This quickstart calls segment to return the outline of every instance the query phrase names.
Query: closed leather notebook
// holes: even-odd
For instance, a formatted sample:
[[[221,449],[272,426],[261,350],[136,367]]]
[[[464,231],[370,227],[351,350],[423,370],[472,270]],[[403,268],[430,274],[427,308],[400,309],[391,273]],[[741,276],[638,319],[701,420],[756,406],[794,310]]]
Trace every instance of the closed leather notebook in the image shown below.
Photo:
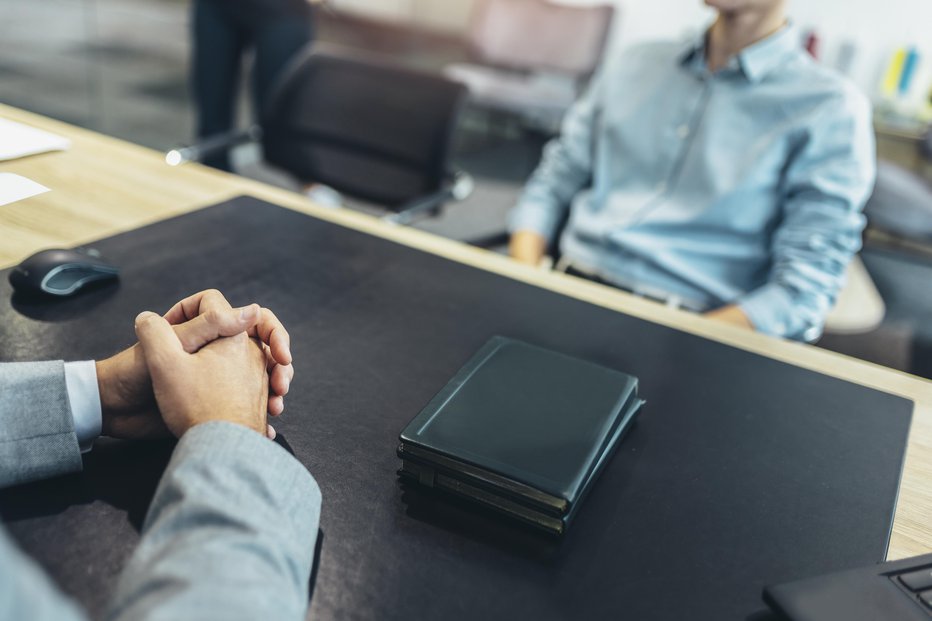
[[[620,371],[508,338],[496,336],[482,347],[401,433],[398,454],[403,460],[400,476],[464,497],[550,532],[563,533],[600,470],[644,403],[637,395],[638,379]]]

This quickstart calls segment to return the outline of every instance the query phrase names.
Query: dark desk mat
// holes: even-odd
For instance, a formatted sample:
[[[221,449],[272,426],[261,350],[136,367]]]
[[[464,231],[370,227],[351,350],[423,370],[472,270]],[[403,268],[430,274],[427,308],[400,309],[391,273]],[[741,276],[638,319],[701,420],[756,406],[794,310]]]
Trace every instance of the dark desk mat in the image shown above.
[[[132,318],[143,309],[162,311],[193,291],[216,286],[235,304],[257,301],[275,310],[292,334],[297,373],[279,428],[323,491],[322,541],[310,617],[318,619],[543,619],[720,620],[758,618],[762,585],[882,560],[885,553],[912,408],[906,400],[685,334],[244,197],[94,244],[123,268],[122,282],[59,303],[41,304],[12,297],[5,273],[0,275],[0,360],[102,358],[134,342]],[[398,485],[395,449],[399,431],[487,339],[496,334],[519,338],[638,375],[648,405],[600,478],[564,541],[549,539],[485,513]],[[151,494],[170,451],[171,443],[131,444],[104,441],[87,457],[85,473],[7,491],[0,495],[0,511],[15,538],[69,593],[99,613],[134,545]]]

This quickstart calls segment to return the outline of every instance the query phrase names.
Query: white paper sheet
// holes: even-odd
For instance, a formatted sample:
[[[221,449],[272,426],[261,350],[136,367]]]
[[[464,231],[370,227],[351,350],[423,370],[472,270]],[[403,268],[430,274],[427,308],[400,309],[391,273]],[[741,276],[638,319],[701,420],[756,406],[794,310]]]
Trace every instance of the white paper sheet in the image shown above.
[[[66,150],[71,146],[69,139],[41,130],[5,119],[0,119],[0,161],[4,161],[51,151]]]
[[[0,173],[0,206],[28,198],[49,191],[49,189],[25,177],[11,173]]]

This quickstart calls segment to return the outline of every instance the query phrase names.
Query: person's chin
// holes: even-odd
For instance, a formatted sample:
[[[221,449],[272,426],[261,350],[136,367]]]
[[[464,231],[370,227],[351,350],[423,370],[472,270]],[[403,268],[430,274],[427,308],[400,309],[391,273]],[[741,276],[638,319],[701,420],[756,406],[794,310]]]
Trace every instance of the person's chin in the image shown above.
[[[705,5],[718,11],[724,13],[737,13],[751,11],[759,12],[774,9],[782,4],[784,0],[704,0]]]
[[[743,0],[704,0],[705,5],[716,10],[725,12],[734,11],[743,7],[747,3]]]

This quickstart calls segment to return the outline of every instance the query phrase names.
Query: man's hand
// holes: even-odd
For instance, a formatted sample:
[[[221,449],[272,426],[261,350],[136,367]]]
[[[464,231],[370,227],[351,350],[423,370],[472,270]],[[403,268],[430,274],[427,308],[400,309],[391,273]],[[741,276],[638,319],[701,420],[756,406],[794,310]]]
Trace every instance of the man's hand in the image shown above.
[[[179,438],[191,427],[210,421],[227,421],[248,427],[263,435],[267,433],[268,382],[267,359],[263,344],[242,332],[234,336],[221,338],[202,347],[195,353],[188,353],[166,319],[150,312],[144,312],[137,317],[135,326],[152,382],[153,393],[166,426],[172,434]]]
[[[515,232],[511,237],[509,245],[509,252],[510,256],[519,262],[527,264],[535,267],[539,265],[546,251],[547,241],[543,236],[535,232],[524,230],[520,230]]]
[[[708,318],[739,326],[747,329],[754,330],[755,328],[749,319],[737,305],[730,305],[705,313],[704,316]]]
[[[189,297],[176,304],[165,316],[168,322],[175,325],[174,330],[185,351],[192,353],[218,338],[246,332],[260,338],[265,345],[271,389],[268,405],[270,415],[276,416],[284,410],[283,397],[287,394],[293,374],[288,333],[272,312],[252,305],[234,310],[217,290],[207,290]],[[138,344],[104,361],[97,362],[98,383],[103,415],[102,434],[120,438],[133,439],[167,436],[168,432],[159,413],[143,353]],[[274,430],[269,426],[269,435],[274,438]]]
[[[268,361],[271,392],[269,400],[269,415],[276,416],[281,414],[284,408],[283,398],[287,393],[294,374],[290,349],[290,336],[273,312],[265,308],[260,308],[257,320],[247,330],[248,334],[259,339],[264,345]],[[164,317],[170,324],[177,325],[200,318],[205,314],[230,309],[230,305],[218,290],[208,290],[193,295],[175,304]],[[230,336],[236,332],[218,332],[218,336]],[[219,322],[207,320],[214,325]],[[182,337],[183,344],[187,345]]]

